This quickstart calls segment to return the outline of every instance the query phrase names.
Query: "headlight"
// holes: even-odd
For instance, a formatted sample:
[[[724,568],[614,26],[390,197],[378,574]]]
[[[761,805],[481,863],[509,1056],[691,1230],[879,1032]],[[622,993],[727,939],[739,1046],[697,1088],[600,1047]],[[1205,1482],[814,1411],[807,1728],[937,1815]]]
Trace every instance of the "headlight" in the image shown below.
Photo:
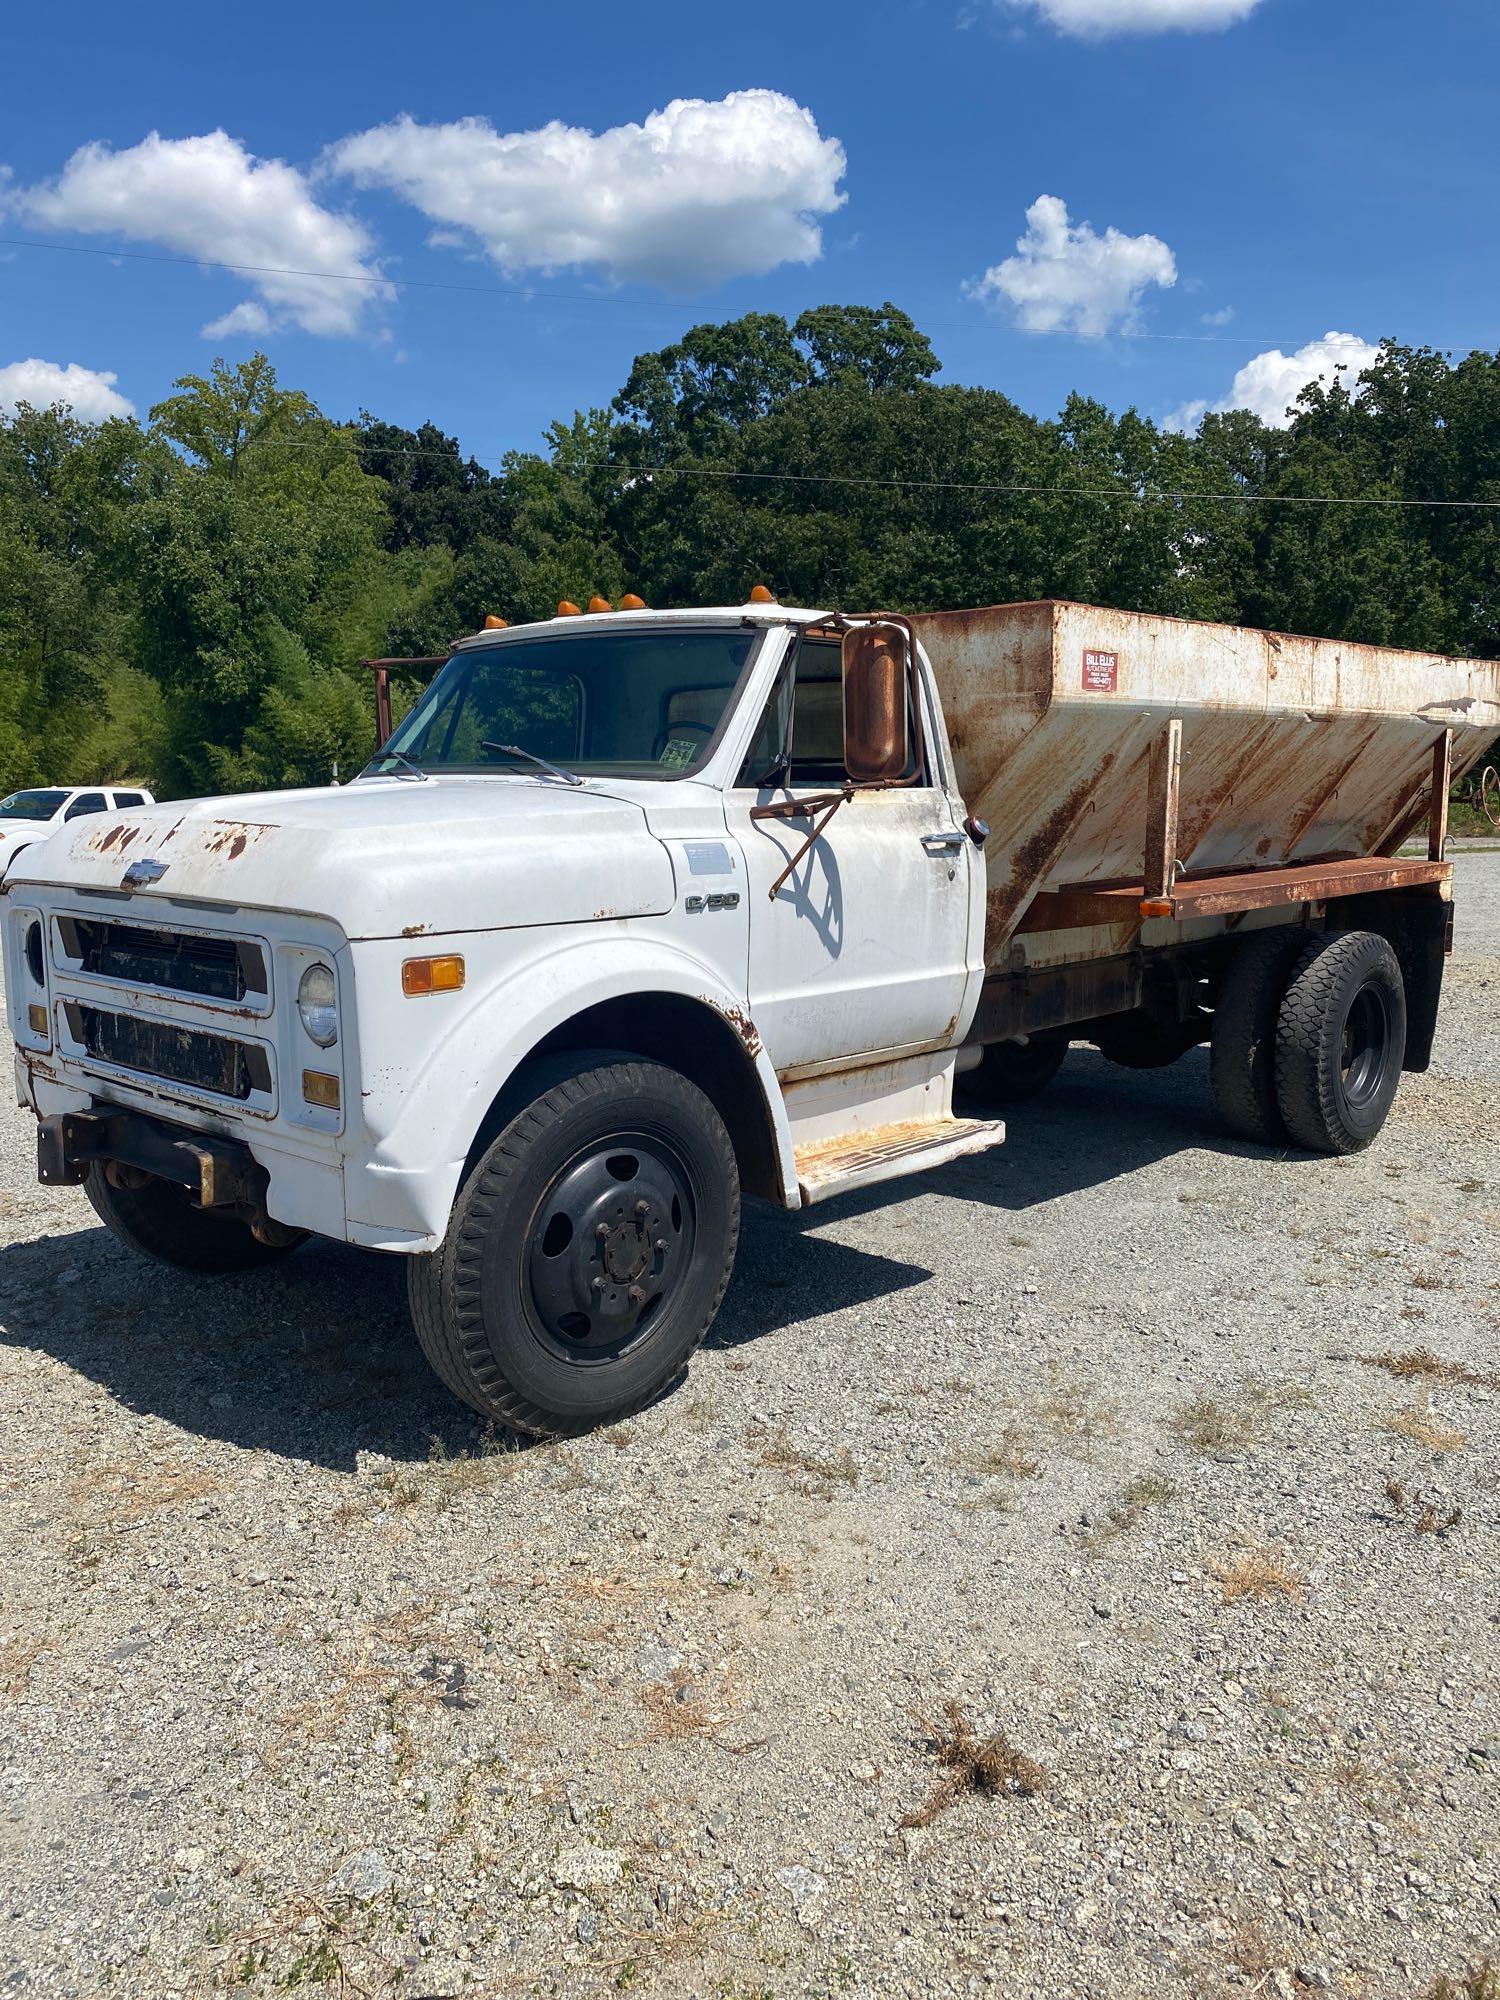
[[[322,963],[313,963],[306,968],[299,983],[297,998],[298,1011],[306,1032],[320,1047],[331,1047],[337,1040],[338,1032],[335,979],[331,967]]]

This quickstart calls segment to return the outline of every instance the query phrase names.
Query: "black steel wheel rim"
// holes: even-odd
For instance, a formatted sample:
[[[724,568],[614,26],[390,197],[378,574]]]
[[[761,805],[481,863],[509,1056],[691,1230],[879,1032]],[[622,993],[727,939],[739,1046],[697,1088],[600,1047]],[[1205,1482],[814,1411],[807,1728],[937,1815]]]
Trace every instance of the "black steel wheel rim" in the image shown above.
[[[1350,1006],[1343,1029],[1340,1060],[1342,1089],[1347,1103],[1354,1108],[1362,1108],[1377,1096],[1382,1081],[1390,1039],[1390,1022],[1385,997],[1378,985],[1369,983],[1359,989]]]
[[[593,1365],[615,1361],[647,1338],[689,1276],[695,1243],[698,1211],[693,1175],[678,1148],[663,1135],[634,1130],[608,1135],[579,1150],[555,1174],[533,1212],[521,1257],[521,1294],[533,1334],[548,1351],[572,1364]]]

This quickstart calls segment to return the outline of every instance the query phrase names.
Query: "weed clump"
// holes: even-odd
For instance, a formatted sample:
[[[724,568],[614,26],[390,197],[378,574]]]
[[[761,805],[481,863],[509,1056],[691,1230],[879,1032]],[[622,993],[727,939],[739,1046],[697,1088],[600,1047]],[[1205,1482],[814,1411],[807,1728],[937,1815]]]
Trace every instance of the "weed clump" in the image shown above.
[[[1255,1544],[1244,1549],[1240,1555],[1228,1561],[1210,1563],[1210,1571],[1218,1579],[1225,1604],[1247,1599],[1261,1601],[1273,1599],[1278,1596],[1299,1597],[1305,1586],[1305,1579],[1298,1575],[1277,1552]]]
[[[1387,1478],[1384,1488],[1385,1496],[1391,1507],[1394,1519],[1407,1525],[1417,1534],[1434,1534],[1444,1538],[1458,1525],[1462,1517],[1462,1509],[1456,1505],[1446,1507],[1436,1500],[1409,1496],[1401,1482],[1393,1478]]]
[[[945,1705],[944,1720],[937,1723],[918,1717],[942,1774],[926,1802],[903,1817],[902,1827],[917,1828],[929,1826],[964,1794],[973,1791],[989,1796],[1035,1797],[1049,1786],[1049,1772],[1014,1746],[1002,1730],[981,1739],[958,1703],[950,1699]]]
[[[1500,2000],[1500,1970],[1488,1957],[1455,1980],[1443,1975],[1427,1989],[1424,2000]]]
[[[1439,1452],[1449,1452],[1461,1449],[1466,1442],[1466,1433],[1441,1422],[1431,1410],[1419,1404],[1413,1404],[1382,1420],[1382,1428],[1406,1437],[1425,1448]]]
[[[1433,1381],[1459,1386],[1500,1389],[1500,1375],[1473,1370],[1463,1363],[1442,1358],[1425,1345],[1398,1353],[1388,1352],[1378,1355],[1361,1357],[1363,1365],[1383,1370],[1399,1379]]]
[[[1103,1522],[1086,1537],[1087,1547],[1096,1548],[1106,1544],[1137,1525],[1151,1508],[1175,1499],[1178,1490],[1174,1481],[1160,1474],[1148,1473],[1134,1477],[1127,1483],[1119,1497],[1110,1507]]]

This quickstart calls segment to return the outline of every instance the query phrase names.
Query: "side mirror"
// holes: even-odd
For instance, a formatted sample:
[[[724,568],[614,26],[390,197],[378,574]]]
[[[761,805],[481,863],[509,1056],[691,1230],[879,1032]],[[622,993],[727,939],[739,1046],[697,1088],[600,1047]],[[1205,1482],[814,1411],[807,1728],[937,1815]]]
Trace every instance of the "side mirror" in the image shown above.
[[[908,682],[904,635],[893,626],[865,625],[846,631],[841,642],[842,661],[845,769],[856,784],[869,784],[899,778],[906,773],[910,758],[908,719]]]

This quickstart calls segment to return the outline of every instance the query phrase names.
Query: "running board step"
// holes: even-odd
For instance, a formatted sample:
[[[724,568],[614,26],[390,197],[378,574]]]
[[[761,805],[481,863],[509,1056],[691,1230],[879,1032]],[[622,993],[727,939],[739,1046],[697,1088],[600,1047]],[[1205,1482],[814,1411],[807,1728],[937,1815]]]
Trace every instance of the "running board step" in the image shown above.
[[[837,1194],[939,1166],[1003,1143],[1006,1129],[1002,1121],[947,1116],[936,1119],[904,1122],[857,1131],[797,1148],[794,1154],[802,1203],[809,1206]]]

